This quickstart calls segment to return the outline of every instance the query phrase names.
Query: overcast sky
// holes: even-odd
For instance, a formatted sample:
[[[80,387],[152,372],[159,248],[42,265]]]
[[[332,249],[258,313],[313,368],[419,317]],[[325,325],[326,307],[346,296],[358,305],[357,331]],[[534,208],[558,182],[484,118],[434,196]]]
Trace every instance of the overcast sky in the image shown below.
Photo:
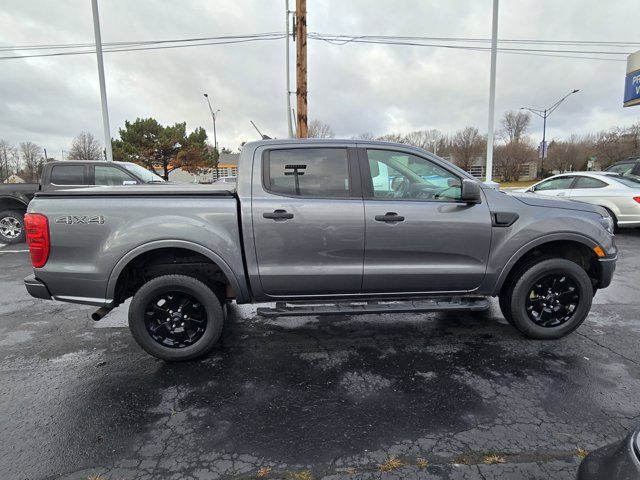
[[[436,128],[448,134],[469,124],[487,130],[489,67],[489,52],[420,47],[352,44],[337,46],[309,39],[309,116],[330,123],[338,137],[349,137],[365,132],[376,134]],[[163,123],[186,121],[189,130],[202,125],[212,137],[211,119],[202,93],[208,92],[219,112],[218,143],[236,150],[241,142],[258,138],[248,120],[253,120],[266,135],[286,137],[284,39],[242,44],[105,54],[106,80],[113,138],[125,120],[151,116]],[[73,136],[86,129],[103,141],[96,59],[94,54],[0,61],[0,138],[15,143],[31,140],[48,149],[49,155],[59,158],[61,149],[68,149]],[[498,53],[496,117],[521,106],[544,108],[576,87],[581,91],[567,100],[549,119],[548,134],[553,139],[639,122],[640,107],[621,108],[626,62],[530,56]],[[100,7],[103,42],[153,40],[284,31],[284,0],[101,0]],[[308,0],[308,31],[327,33],[489,38],[491,33],[491,0],[404,1],[376,0]],[[520,0],[500,2],[499,38],[510,39],[637,41],[637,0],[606,2],[599,0]],[[94,42],[90,0],[23,0],[2,2],[0,6],[0,46],[83,43]],[[541,134],[542,120],[534,116],[531,134],[536,138]],[[588,49],[629,52],[640,47],[600,47]],[[0,56],[14,55],[12,51],[1,51]],[[573,48],[553,45],[539,48]]]

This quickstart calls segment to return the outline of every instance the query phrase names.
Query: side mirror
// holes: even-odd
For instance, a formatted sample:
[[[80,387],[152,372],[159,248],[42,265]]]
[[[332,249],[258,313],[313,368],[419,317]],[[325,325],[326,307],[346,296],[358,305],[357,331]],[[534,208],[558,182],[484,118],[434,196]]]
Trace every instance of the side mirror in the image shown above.
[[[461,189],[461,200],[469,204],[477,204],[481,203],[481,197],[480,186],[478,182],[468,179],[463,179]]]

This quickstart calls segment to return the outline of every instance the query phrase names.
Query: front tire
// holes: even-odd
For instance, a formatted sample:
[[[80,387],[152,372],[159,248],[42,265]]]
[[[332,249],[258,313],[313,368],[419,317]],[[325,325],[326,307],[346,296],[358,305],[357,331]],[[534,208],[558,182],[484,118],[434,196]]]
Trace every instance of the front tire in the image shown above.
[[[8,244],[13,244],[25,241],[24,212],[16,210],[8,210],[0,212],[0,242]]]
[[[183,361],[195,359],[208,353],[218,341],[221,335],[224,316],[220,301],[209,287],[195,278],[183,275],[165,275],[153,279],[143,285],[133,297],[129,310],[129,327],[136,342],[148,353],[158,358],[169,361]]]
[[[591,281],[585,270],[572,261],[560,258],[552,258],[528,265],[514,279],[514,286],[506,292],[506,296],[502,303],[510,316],[510,322],[525,336],[535,339],[557,339],[569,334],[583,323],[591,307],[593,295],[593,289]]]

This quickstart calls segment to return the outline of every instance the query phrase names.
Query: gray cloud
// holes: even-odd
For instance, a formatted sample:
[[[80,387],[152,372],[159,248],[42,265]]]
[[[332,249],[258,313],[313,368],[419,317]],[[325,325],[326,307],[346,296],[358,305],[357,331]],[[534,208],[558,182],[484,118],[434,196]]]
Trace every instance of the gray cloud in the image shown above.
[[[309,116],[331,123],[337,135],[347,137],[364,132],[381,133],[429,128],[450,132],[471,124],[486,132],[489,53],[431,48],[352,44],[340,46],[309,40]],[[284,78],[284,39],[246,44],[104,54],[113,137],[126,120],[150,115],[165,123],[185,121],[190,129],[203,125],[212,135],[211,120],[202,93],[209,92],[219,113],[219,144],[233,148],[257,136],[248,120],[253,120],[269,135],[283,137],[286,133]],[[95,55],[0,61],[0,137],[15,143],[31,139],[54,153],[69,146],[73,136],[86,129],[102,139]],[[558,138],[637,122],[638,110],[621,108],[625,62],[614,62],[499,54],[496,114],[522,106],[545,107],[575,87],[581,89],[550,118],[549,136]],[[282,31],[284,1],[142,1],[113,0],[100,2],[104,42],[177,38]],[[380,0],[325,1],[309,0],[308,31],[342,34],[410,35],[488,38],[490,33],[491,2],[450,1],[444,2],[392,2]],[[501,3],[499,37],[565,40],[634,40],[636,0],[621,0],[617,2],[528,0]],[[90,2],[79,0],[52,3],[44,0],[28,0],[0,5],[1,45],[93,42]],[[538,136],[542,125],[534,118],[531,135]]]

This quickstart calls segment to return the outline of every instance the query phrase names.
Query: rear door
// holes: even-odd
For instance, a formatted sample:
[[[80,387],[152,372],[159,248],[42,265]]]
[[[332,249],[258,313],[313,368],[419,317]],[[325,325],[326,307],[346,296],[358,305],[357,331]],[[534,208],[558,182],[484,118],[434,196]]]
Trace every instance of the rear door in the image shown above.
[[[355,148],[316,146],[276,148],[265,150],[261,159],[256,159],[254,165],[259,162],[261,169],[254,168],[253,175],[252,210],[253,230],[259,277],[264,293],[270,296],[292,296],[344,294],[359,293],[362,283],[364,240],[364,209],[360,186],[360,179]]]
[[[365,198],[365,248],[363,292],[368,293],[429,293],[473,290],[479,286],[485,275],[491,240],[491,217],[486,201],[471,206],[461,201],[461,177],[432,160],[406,152],[376,147],[359,151],[361,169],[363,173],[363,194]]]

